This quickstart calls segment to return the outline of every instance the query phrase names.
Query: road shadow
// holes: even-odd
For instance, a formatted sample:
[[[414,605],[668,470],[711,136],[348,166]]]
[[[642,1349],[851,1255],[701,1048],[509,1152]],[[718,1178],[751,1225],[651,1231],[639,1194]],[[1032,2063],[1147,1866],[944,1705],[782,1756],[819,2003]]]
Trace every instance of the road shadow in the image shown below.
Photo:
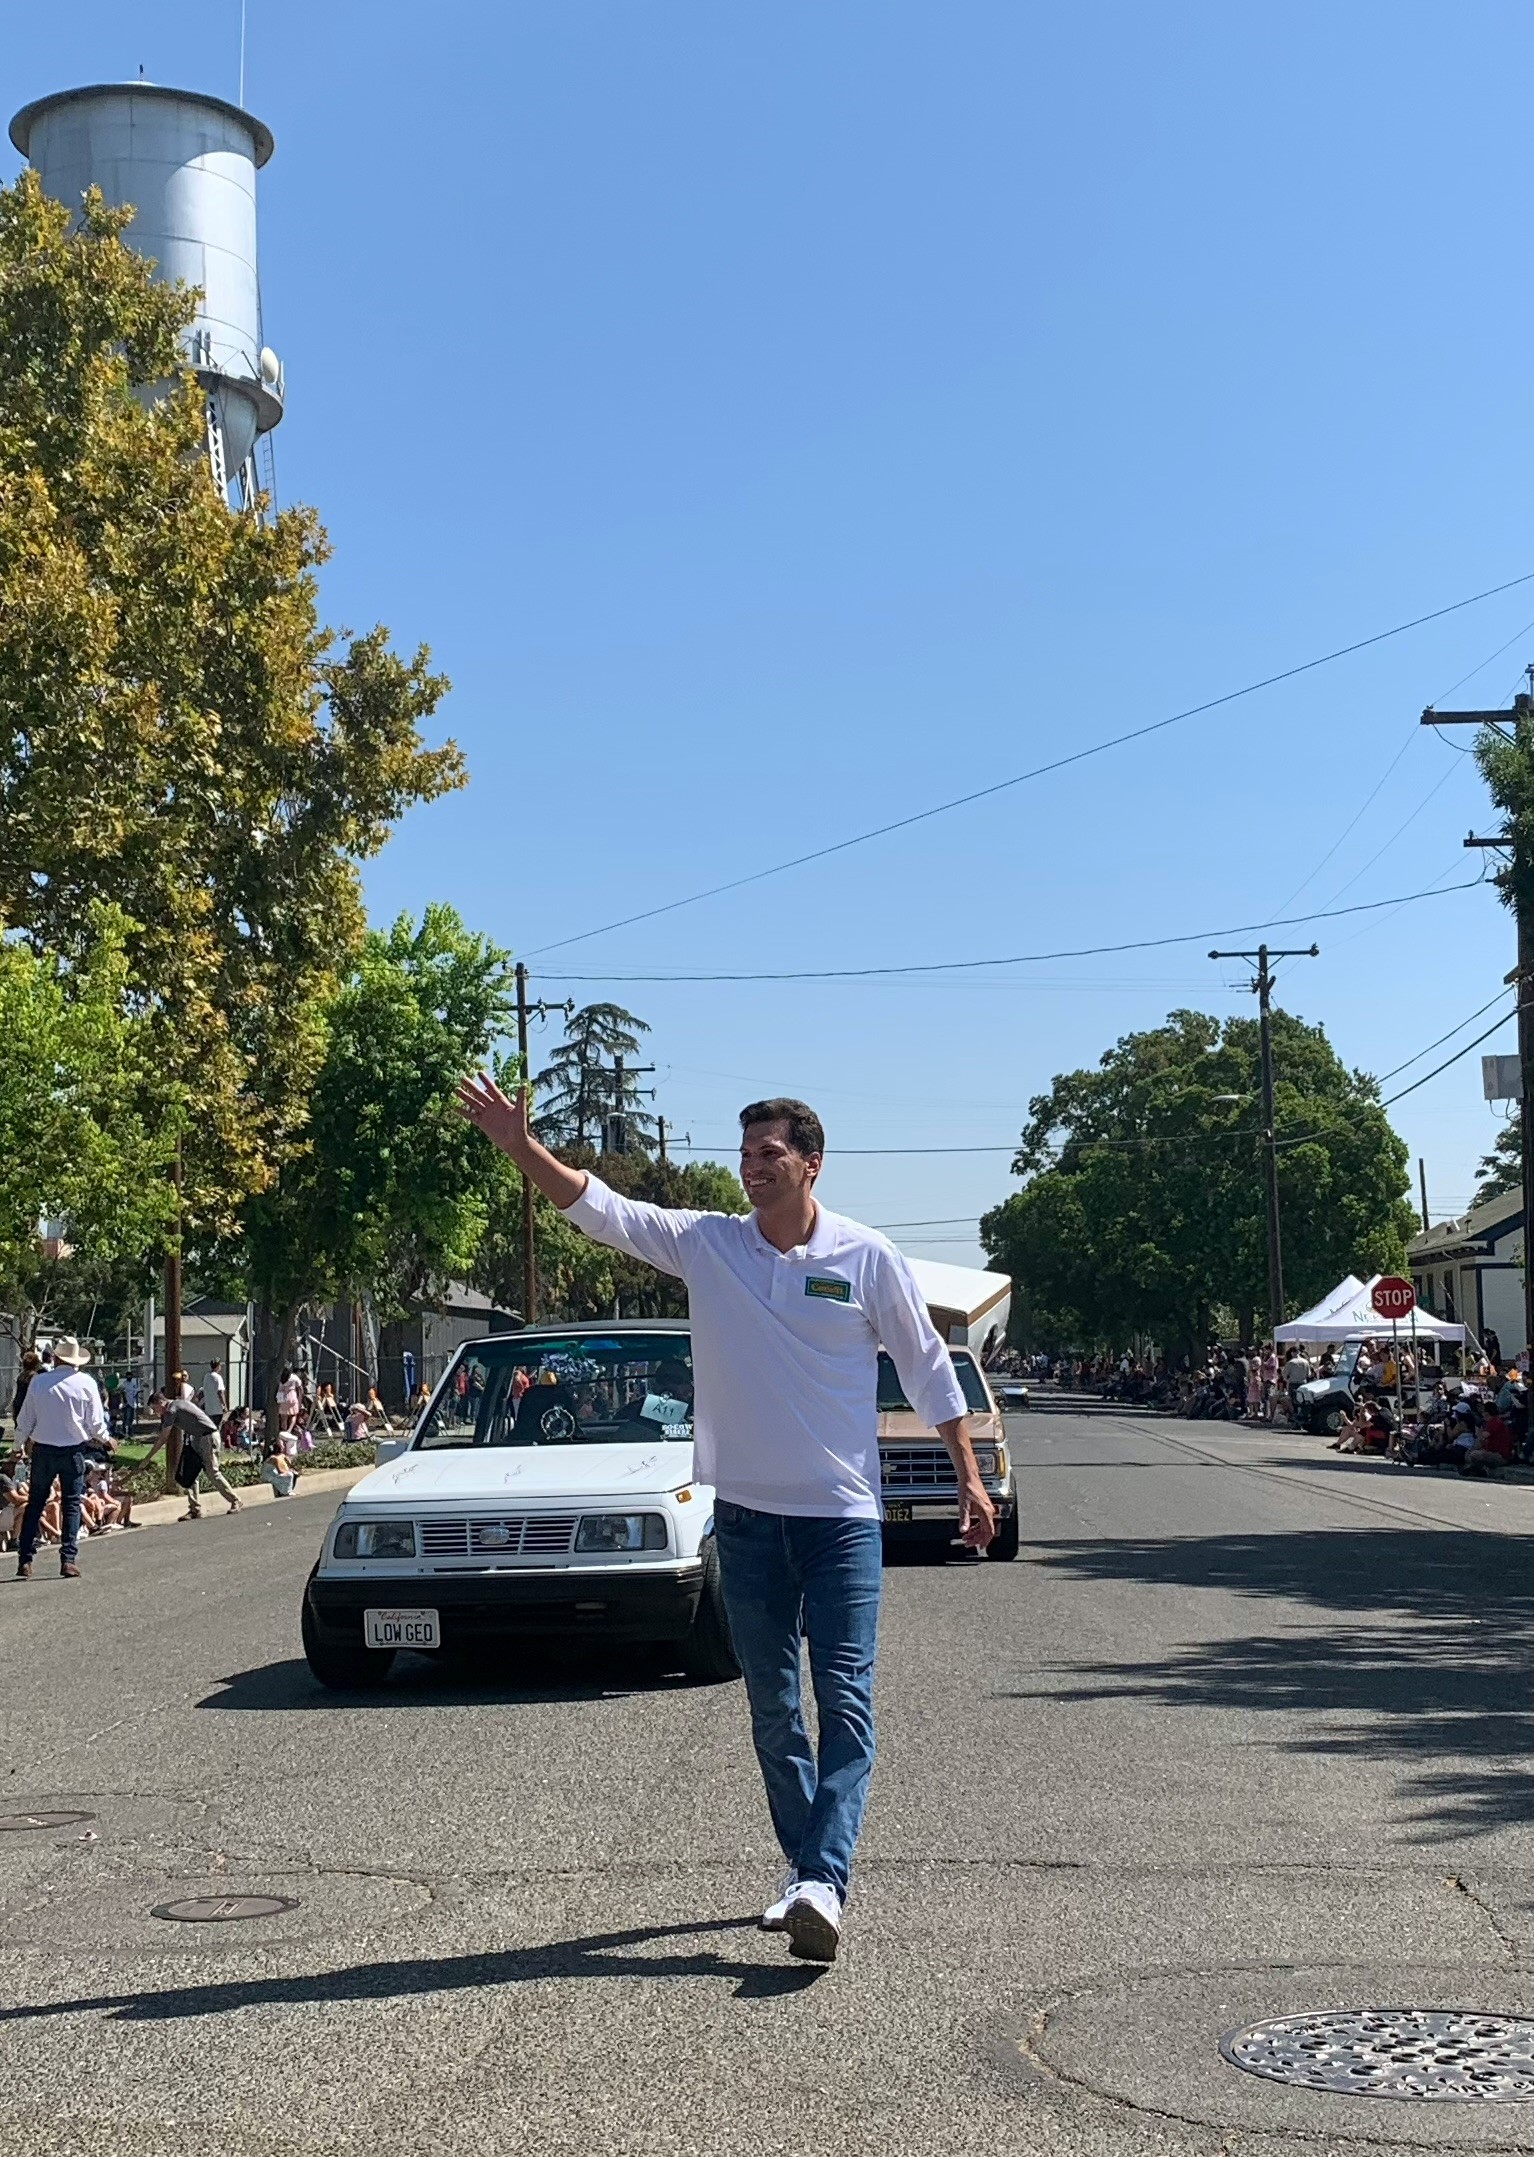
[[[754,1915],[701,1922],[640,1928],[493,1952],[369,1962],[317,1973],[276,1974],[183,1985],[155,1991],[95,1994],[41,2005],[13,2004],[0,2007],[0,2026],[96,2012],[118,2023],[172,2022],[273,2006],[322,2006],[332,2002],[393,2000],[551,1980],[705,1977],[733,1980],[736,1998],[765,2000],[803,1992],[824,1974],[825,1965],[801,1963],[753,1963],[699,1948],[688,1952],[635,1952],[669,1940],[757,1929]]]
[[[436,1707],[584,1703],[695,1688],[694,1682],[667,1668],[654,1652],[624,1646],[606,1649],[535,1643],[508,1651],[452,1651],[438,1659],[424,1655],[401,1655],[382,1688],[332,1692],[319,1685],[302,1657],[279,1659],[219,1678],[216,1689],[196,1702],[198,1708],[240,1712],[335,1712],[367,1705]]]
[[[1284,1717],[1277,1750],[1397,1762],[1411,1839],[1428,1842],[1485,1834],[1534,1819],[1534,1538],[1508,1534],[1382,1528],[1048,1543],[1029,1547],[1032,1562],[1083,1580],[1213,1591],[1288,1607],[1287,1618],[1269,1630],[1189,1644],[1134,1660],[1064,1662],[1048,1666],[1046,1685],[1001,1697],[1084,1701],[1126,1699],[1175,1708],[1232,1709]]]

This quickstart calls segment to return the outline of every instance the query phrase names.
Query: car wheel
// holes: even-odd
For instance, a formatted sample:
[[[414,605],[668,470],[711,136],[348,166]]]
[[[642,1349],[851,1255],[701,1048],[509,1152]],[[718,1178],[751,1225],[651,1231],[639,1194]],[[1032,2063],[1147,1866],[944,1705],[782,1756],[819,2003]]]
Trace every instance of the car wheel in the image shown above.
[[[1020,1547],[1020,1517],[1015,1505],[1013,1511],[998,1521],[995,1535],[988,1548],[988,1557],[1001,1562],[1012,1562],[1018,1558]]]
[[[394,1651],[369,1649],[363,1646],[338,1646],[321,1640],[306,1596],[302,1610],[301,1629],[304,1652],[310,1671],[317,1681],[329,1690],[374,1690],[386,1680],[394,1660]]]
[[[733,1648],[723,1601],[717,1547],[711,1534],[703,1545],[703,1581],[693,1625],[682,1647],[681,1666],[687,1676],[702,1683],[728,1682],[741,1674]]]
[[[1325,1435],[1334,1436],[1340,1432],[1347,1413],[1346,1407],[1340,1404],[1328,1406],[1320,1413],[1319,1420],[1321,1430]]]

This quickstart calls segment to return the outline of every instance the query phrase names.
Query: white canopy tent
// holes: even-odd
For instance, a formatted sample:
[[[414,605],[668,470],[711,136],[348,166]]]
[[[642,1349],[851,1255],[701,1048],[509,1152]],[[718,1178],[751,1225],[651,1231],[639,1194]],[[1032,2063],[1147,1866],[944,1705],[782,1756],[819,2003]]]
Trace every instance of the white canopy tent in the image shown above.
[[[1369,1297],[1380,1275],[1363,1284],[1352,1276],[1307,1313],[1277,1329],[1276,1338],[1281,1341],[1334,1342],[1362,1339],[1389,1339],[1392,1334],[1392,1322],[1375,1312]],[[1418,1340],[1464,1344],[1467,1329],[1460,1323],[1441,1320],[1420,1308],[1395,1323],[1398,1337],[1416,1336]]]
[[[1365,1287],[1359,1277],[1350,1274],[1321,1300],[1294,1320],[1275,1329],[1276,1341],[1313,1341],[1327,1337],[1314,1329],[1325,1324],[1328,1317],[1334,1309],[1352,1304]]]

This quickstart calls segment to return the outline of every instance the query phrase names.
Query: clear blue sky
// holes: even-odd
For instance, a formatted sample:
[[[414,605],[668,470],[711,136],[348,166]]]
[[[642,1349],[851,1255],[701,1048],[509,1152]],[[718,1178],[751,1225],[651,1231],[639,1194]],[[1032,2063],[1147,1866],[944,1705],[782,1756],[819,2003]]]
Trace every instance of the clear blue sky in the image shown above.
[[[428,641],[456,685],[442,719],[468,752],[471,789],[413,817],[368,876],[378,916],[443,898],[521,953],[806,850],[1098,740],[1534,568],[1529,514],[1527,97],[1534,18],[1515,5],[1034,5],[1015,0],[682,0],[336,5],[250,0],[248,102],[278,138],[260,197],[267,334],[286,360],[290,410],[276,441],[281,494],[317,503],[336,543],[326,597],[334,621]],[[679,1129],[727,1151],[741,1099],[786,1089],[820,1105],[833,1141],[827,1201],[877,1223],[936,1222],[897,1239],[932,1256],[976,1257],[970,1220],[1009,1189],[1007,1154],[835,1158],[834,1146],[1008,1145],[1034,1092],[1176,1005],[1246,1011],[1238,970],[1180,948],[914,985],[626,985],[573,975],[903,964],[1207,930],[1293,910],[1411,891],[1476,872],[1459,841],[1487,812],[1471,759],[1414,724],[1429,700],[1505,702],[1534,651],[1534,585],[1282,687],[891,839],[533,962],[546,995],[616,996],[650,1019],[660,1105]],[[1478,890],[1278,937],[1324,947],[1281,990],[1353,1063],[1384,1072],[1488,999],[1513,961],[1510,922]],[[133,75],[235,94],[239,0],[80,0],[7,22],[9,106],[69,83]],[[1494,1130],[1474,1053],[1394,1111],[1441,1214],[1463,1203]]]

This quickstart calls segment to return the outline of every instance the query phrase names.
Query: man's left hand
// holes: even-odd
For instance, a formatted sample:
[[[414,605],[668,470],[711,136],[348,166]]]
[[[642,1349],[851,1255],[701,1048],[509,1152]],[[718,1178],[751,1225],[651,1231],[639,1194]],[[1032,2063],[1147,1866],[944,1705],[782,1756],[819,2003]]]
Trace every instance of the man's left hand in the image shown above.
[[[994,1538],[996,1530],[995,1510],[982,1484],[978,1481],[960,1491],[960,1538],[967,1548],[984,1551]]]

